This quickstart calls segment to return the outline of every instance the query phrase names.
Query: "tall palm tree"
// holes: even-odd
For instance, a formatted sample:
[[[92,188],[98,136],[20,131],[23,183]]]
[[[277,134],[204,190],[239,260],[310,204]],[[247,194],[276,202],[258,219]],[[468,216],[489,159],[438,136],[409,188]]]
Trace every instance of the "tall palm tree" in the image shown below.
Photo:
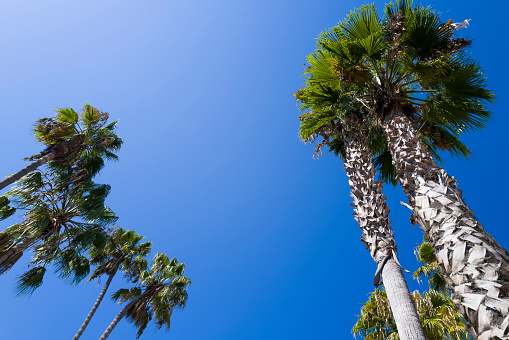
[[[50,166],[45,173],[38,171],[30,173],[17,182],[17,186],[5,195],[10,197],[14,207],[24,212],[22,221],[9,227],[3,235],[7,235],[0,243],[0,274],[10,269],[22,255],[24,251],[31,248],[34,253],[34,260],[31,264],[37,266],[21,276],[18,286],[20,293],[30,293],[41,284],[46,265],[54,263],[63,278],[71,276],[78,281],[88,274],[88,261],[82,254],[92,246],[100,249],[105,246],[107,237],[104,228],[118,219],[110,209],[103,204],[110,190],[109,185],[98,185],[88,180],[76,182],[75,177],[76,172],[75,167],[67,166],[58,166],[57,170]]]
[[[115,275],[119,269],[123,272],[125,277],[132,280],[137,278],[138,270],[143,259],[151,250],[151,242],[139,243],[144,237],[139,235],[133,230],[126,231],[121,228],[117,228],[109,235],[107,244],[102,250],[95,248],[91,253],[91,264],[98,265],[90,277],[89,281],[98,278],[103,275],[109,276],[98,297],[79,330],[73,338],[73,340],[79,339],[85,330],[100,304]]]
[[[120,149],[122,141],[115,133],[117,121],[106,125],[109,114],[102,112],[86,103],[79,115],[70,107],[57,109],[55,118],[44,118],[37,121],[33,130],[37,141],[43,143],[46,147],[42,153],[26,158],[35,162],[0,182],[0,190],[18,180],[47,162],[52,161],[58,164],[64,164],[71,165],[75,163],[81,164],[80,171],[86,170],[88,175],[92,177],[104,166],[104,158],[115,160],[119,158],[114,153]]]
[[[302,104],[301,108],[315,111],[301,115],[300,137],[304,141],[315,140],[320,137],[324,139],[316,147],[315,156],[319,154],[324,146],[329,146],[339,156],[343,159],[350,185],[355,217],[363,233],[360,240],[365,244],[377,266],[374,283],[378,287],[381,276],[387,291],[396,322],[402,339],[426,339],[409,290],[397,259],[397,251],[392,228],[390,226],[389,211],[383,192],[382,181],[375,181],[376,172],[365,131],[361,122],[363,118],[360,111],[347,111],[348,104],[341,101],[340,93],[332,88],[326,88],[309,83],[295,95]],[[373,145],[380,141],[371,140]]]
[[[183,276],[185,265],[178,262],[176,258],[170,259],[164,254],[157,253],[149,270],[142,270],[139,275],[139,285],[130,289],[121,289],[114,293],[112,298],[120,303],[130,301],[119,313],[107,328],[100,338],[100,340],[106,340],[120,320],[125,317],[135,325],[138,329],[137,338],[141,336],[149,321],[154,319],[158,329],[165,325],[168,330],[170,327],[170,318],[175,308],[181,309],[185,307],[188,295],[186,290],[191,282],[189,278]]]
[[[324,84],[339,82],[350,86],[343,94],[359,107],[363,107],[371,115],[367,121],[383,129],[397,174],[397,178],[409,200],[409,208],[413,211],[412,221],[420,225],[432,246],[445,274],[448,287],[453,293],[452,298],[458,308],[467,318],[470,332],[479,339],[495,339],[509,336],[509,297],[504,287],[509,286],[509,254],[485,230],[462,199],[462,192],[457,187],[457,182],[435,162],[431,146],[469,157],[470,151],[458,139],[461,133],[482,128],[491,115],[484,106],[495,98],[486,87],[484,76],[479,65],[464,54],[464,50],[471,42],[455,35],[457,28],[466,25],[443,21],[429,8],[413,7],[409,1],[398,1],[387,6],[385,19],[380,19],[373,6],[365,6],[351,13],[344,22],[321,35],[318,42],[320,50],[315,53],[314,82]],[[334,71],[334,76],[319,71],[325,68]]]

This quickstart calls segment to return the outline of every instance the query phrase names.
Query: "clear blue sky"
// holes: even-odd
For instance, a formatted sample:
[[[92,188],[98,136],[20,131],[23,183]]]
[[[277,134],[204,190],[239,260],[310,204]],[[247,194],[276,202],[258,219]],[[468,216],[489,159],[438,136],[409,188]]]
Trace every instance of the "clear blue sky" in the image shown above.
[[[158,331],[150,325],[141,339],[209,340],[294,339],[349,339],[354,320],[372,287],[375,265],[359,240],[361,233],[353,219],[347,180],[340,162],[329,155],[313,161],[313,147],[298,142],[298,110],[292,95],[303,83],[301,76],[306,55],[313,51],[317,34],[337,23],[364,1],[230,1],[122,1],[118,0],[58,1],[21,1],[1,2],[0,43],[2,52],[0,68],[1,165],[0,176],[9,175],[25,165],[22,158],[37,153],[42,148],[33,141],[30,129],[35,119],[51,116],[58,107],[80,108],[85,102],[109,112],[112,119],[120,119],[118,132],[125,141],[120,162],[108,165],[96,181],[113,186],[107,204],[120,216],[119,225],[125,229],[135,229],[152,241],[154,251],[164,252],[186,263],[186,274],[192,279],[187,309],[174,313],[171,332]],[[477,156],[470,161],[448,160],[444,166],[458,181],[471,208],[486,228],[503,246],[509,246],[506,228],[507,165],[508,87],[506,26],[509,3],[501,0],[482,4],[475,0],[423,1],[455,21],[473,18],[465,34],[473,40],[472,55],[483,64],[491,88],[497,90],[498,99],[493,120],[484,132],[464,138]],[[71,339],[101,290],[96,282],[70,287],[49,272],[45,283],[30,299],[14,297],[13,279],[26,268],[27,258],[0,278],[2,339]],[[419,229],[410,227],[408,210],[398,203],[405,200],[400,189],[386,188],[402,266],[412,271],[418,267],[412,250],[423,238]],[[121,307],[105,299],[82,339],[97,339]],[[109,339],[135,339],[135,330],[125,319],[114,331]],[[1,222],[2,230],[17,221],[15,217]],[[111,290],[125,285],[118,276]],[[411,289],[419,288],[408,274]]]

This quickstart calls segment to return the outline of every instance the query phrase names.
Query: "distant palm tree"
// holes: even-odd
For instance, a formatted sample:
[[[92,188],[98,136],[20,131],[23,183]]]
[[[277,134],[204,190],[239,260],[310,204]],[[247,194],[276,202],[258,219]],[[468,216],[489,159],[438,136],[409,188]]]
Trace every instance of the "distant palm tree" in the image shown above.
[[[440,265],[438,264],[437,259],[429,242],[425,241],[419,245],[419,247],[415,251],[417,258],[423,265],[416,270],[412,276],[420,282],[421,282],[423,276],[428,278],[428,283],[431,288],[438,291],[444,292],[448,292],[445,279],[441,271]]]
[[[72,340],[78,340],[85,330],[100,304],[113,278],[119,269],[124,273],[124,276],[130,279],[136,279],[139,273],[140,263],[144,261],[143,257],[147,255],[151,250],[151,242],[147,242],[140,244],[140,242],[144,237],[131,230],[127,231],[117,227],[108,237],[108,241],[103,250],[95,249],[91,252],[91,264],[97,264],[98,266],[94,271],[88,281],[90,281],[106,274],[108,278],[101,291],[97,299],[82,325]]]
[[[42,283],[42,278],[47,264],[54,263],[62,277],[72,276],[75,283],[88,275],[88,261],[82,254],[93,245],[100,250],[106,243],[107,236],[104,228],[117,220],[116,215],[103,204],[111,188],[107,185],[100,185],[87,181],[74,182],[74,176],[76,172],[73,167],[60,166],[57,171],[50,166],[45,174],[39,171],[33,172],[19,180],[16,187],[6,194],[15,208],[24,211],[23,220],[7,229],[0,238],[0,274],[10,269],[19,259],[25,250],[31,248],[34,253],[34,260],[32,264],[37,266],[21,276],[18,285],[19,293],[30,293]]]
[[[53,160],[57,164],[72,165],[79,162],[80,166],[76,168],[82,176],[85,169],[87,176],[93,177],[104,165],[104,158],[115,160],[119,158],[113,153],[120,149],[123,141],[115,134],[116,121],[107,125],[108,113],[102,112],[86,103],[79,115],[71,107],[57,109],[55,118],[44,118],[37,121],[34,128],[36,140],[46,145],[46,149],[41,153],[28,158],[34,162],[18,172],[0,182],[0,189],[4,188],[46,163]]]
[[[175,308],[181,309],[185,307],[188,295],[186,290],[191,282],[189,278],[183,276],[185,265],[178,262],[176,258],[170,259],[164,254],[157,253],[149,270],[142,270],[139,275],[139,283],[136,287],[129,289],[121,289],[114,293],[112,298],[120,303],[130,301],[119,313],[114,319],[102,335],[99,340],[105,340],[123,317],[127,317],[138,329],[137,338],[141,336],[149,321],[154,319],[158,329],[162,327],[170,328],[170,318]]]

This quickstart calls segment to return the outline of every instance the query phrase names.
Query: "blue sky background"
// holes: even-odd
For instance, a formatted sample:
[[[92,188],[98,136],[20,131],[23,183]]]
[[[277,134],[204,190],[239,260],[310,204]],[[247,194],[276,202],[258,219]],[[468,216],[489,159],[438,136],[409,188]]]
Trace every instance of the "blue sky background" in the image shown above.
[[[187,308],[174,313],[171,332],[157,331],[150,325],[141,339],[329,339],[347,339],[367,294],[373,290],[372,281],[376,266],[360,241],[361,233],[353,219],[347,180],[340,162],[330,155],[312,160],[313,147],[298,142],[298,110],[292,94],[302,85],[305,56],[313,51],[318,33],[336,24],[363,1],[194,1],[122,1],[118,0],[58,1],[17,1],[0,3],[0,44],[2,48],[0,71],[2,177],[26,165],[22,158],[40,152],[30,132],[35,119],[52,116],[56,108],[70,106],[78,109],[86,102],[110,113],[111,120],[120,119],[118,132],[125,141],[118,163],[108,164],[96,181],[113,186],[107,204],[120,216],[119,225],[125,229],[134,229],[153,242],[153,249],[186,263],[186,273],[192,280]],[[484,132],[464,137],[476,156],[470,161],[448,160],[444,166],[457,180],[471,209],[501,246],[509,246],[506,228],[507,159],[508,91],[506,20],[509,3],[499,0],[484,6],[477,1],[423,1],[456,22],[471,18],[471,27],[461,33],[473,39],[472,55],[483,65],[491,89],[497,90],[498,100],[493,110],[494,118]],[[29,298],[14,297],[14,278],[27,268],[27,256],[0,279],[2,339],[70,339],[75,334],[102,288],[96,282],[70,287],[49,272],[43,285]],[[412,250],[422,240],[422,232],[408,223],[410,212],[398,202],[406,200],[400,189],[386,188],[401,264],[413,272],[418,266]],[[97,339],[122,307],[105,300],[81,339]],[[111,334],[110,339],[135,339],[135,329],[124,319]],[[114,282],[110,292],[125,285],[119,276]],[[0,223],[3,229],[20,219],[13,217]],[[420,287],[407,275],[411,290]]]

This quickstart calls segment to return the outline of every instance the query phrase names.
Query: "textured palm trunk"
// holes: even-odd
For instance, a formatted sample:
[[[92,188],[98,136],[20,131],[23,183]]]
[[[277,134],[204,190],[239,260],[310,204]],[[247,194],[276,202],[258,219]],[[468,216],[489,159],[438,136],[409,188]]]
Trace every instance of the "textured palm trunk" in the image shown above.
[[[448,289],[452,291],[452,298],[461,313],[466,317],[469,331],[474,337],[481,340],[492,339],[509,339],[509,254],[487,233],[479,222],[474,218],[473,213],[462,200],[462,191],[457,188],[457,181],[438,166],[408,119],[404,115],[390,114],[384,121],[384,129],[398,174],[398,179],[410,203],[409,207],[413,213],[411,221],[420,225],[433,248],[438,261],[446,274]]]
[[[371,154],[368,148],[366,138],[357,117],[347,117],[342,129],[342,137],[345,145],[346,153],[345,167],[350,185],[355,217],[363,233],[361,239],[366,245],[378,267],[377,274],[375,278],[375,285],[378,285],[378,275],[381,274],[399,334],[400,340],[425,340],[426,338],[412,298],[397,259],[396,247],[392,228],[390,227],[389,210],[382,192],[383,188],[381,181],[375,181],[376,170],[371,160]]]
[[[2,181],[0,181],[0,190],[20,179],[24,176],[31,172],[35,170],[39,167],[45,164],[56,157],[56,152],[51,152],[43,157],[36,161],[35,161],[11,176],[8,177]]]
[[[99,306],[102,301],[103,297],[104,299],[105,294],[109,287],[114,276],[115,276],[117,269],[115,269],[109,276],[105,284],[98,297],[93,306],[82,325],[76,334],[73,338],[73,340],[78,340],[81,336],[85,330]]]
[[[140,296],[125,306],[117,315],[110,324],[105,331],[101,336],[99,340],[103,340],[107,339],[113,330],[116,326],[126,314],[129,308],[130,308],[142,297]]]
[[[2,274],[9,270],[21,257],[24,251],[30,247],[36,239],[36,237],[33,237],[25,239],[21,242],[13,247],[0,253],[0,274]]]

